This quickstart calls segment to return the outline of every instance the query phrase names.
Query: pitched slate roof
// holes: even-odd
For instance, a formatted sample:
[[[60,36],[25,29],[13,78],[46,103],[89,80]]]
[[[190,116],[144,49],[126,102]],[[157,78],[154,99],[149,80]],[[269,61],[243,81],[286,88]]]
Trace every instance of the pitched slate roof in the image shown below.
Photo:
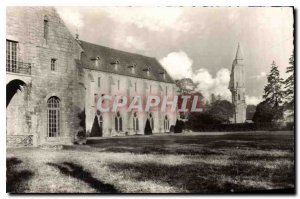
[[[77,64],[84,68],[113,73],[123,75],[146,79],[152,80],[169,83],[174,83],[173,79],[169,75],[161,65],[155,58],[145,56],[137,54],[114,49],[107,47],[98,45],[83,41],[78,41],[83,50],[80,61],[77,60]],[[132,65],[135,65],[135,72],[132,74],[131,69]],[[99,59],[98,66],[94,63],[98,56]],[[118,61],[118,70],[115,69],[115,62]],[[147,74],[147,68],[150,68],[150,72],[149,77]],[[162,74],[162,73],[165,73],[165,79]]]

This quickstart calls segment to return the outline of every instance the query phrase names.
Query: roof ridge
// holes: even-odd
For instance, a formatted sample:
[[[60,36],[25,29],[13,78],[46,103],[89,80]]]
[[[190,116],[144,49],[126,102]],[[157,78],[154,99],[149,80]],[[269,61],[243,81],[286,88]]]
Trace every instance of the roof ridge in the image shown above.
[[[82,42],[87,43],[92,45],[106,48],[111,50],[118,51],[124,53],[135,55],[136,55],[148,58],[154,59],[157,60],[155,59],[157,58],[148,56],[141,54],[135,53],[122,50],[116,49],[117,48],[112,48],[110,47],[97,44],[81,40],[78,41]]]

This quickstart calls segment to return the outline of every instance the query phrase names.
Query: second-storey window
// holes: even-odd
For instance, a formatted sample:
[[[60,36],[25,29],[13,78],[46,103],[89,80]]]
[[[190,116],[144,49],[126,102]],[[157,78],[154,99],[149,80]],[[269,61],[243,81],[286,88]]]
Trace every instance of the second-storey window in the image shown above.
[[[49,25],[48,17],[45,15],[44,18],[44,39],[48,40],[46,39],[48,39]]]
[[[6,40],[6,71],[13,72],[17,72],[17,42],[9,40]]]
[[[55,71],[56,69],[56,59],[51,59],[51,71]]]

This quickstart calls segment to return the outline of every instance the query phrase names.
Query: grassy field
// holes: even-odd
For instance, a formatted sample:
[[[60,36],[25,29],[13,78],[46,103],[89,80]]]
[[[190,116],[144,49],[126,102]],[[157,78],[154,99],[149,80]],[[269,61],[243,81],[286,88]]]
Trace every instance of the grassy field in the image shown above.
[[[98,140],[89,140],[88,145],[80,146],[65,146],[62,150],[56,149],[27,148],[7,149],[7,191],[10,192],[49,193],[53,192],[92,193],[98,192],[105,193],[221,193],[244,192],[278,189],[294,188],[295,173],[294,168],[294,137],[293,132],[251,132],[243,133],[212,135],[207,134],[203,135],[165,135],[102,139]]]

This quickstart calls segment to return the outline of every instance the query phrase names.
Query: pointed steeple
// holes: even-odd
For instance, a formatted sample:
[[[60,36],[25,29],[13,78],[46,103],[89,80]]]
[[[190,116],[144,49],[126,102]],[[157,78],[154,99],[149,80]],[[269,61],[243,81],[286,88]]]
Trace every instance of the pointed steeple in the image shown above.
[[[242,51],[240,47],[240,43],[238,43],[238,45],[236,55],[236,60],[243,60],[243,58]]]

